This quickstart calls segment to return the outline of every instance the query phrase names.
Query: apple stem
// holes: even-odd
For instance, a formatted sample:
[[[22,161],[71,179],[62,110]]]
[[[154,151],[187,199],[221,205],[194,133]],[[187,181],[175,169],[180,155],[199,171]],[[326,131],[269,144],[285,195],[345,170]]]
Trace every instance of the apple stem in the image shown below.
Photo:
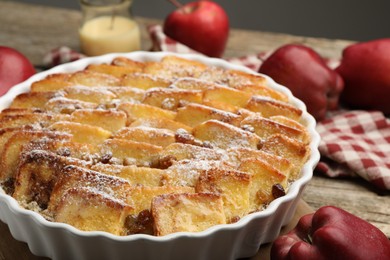
[[[178,8],[184,7],[183,6],[183,4],[182,4],[176,0],[167,0],[170,2]]]

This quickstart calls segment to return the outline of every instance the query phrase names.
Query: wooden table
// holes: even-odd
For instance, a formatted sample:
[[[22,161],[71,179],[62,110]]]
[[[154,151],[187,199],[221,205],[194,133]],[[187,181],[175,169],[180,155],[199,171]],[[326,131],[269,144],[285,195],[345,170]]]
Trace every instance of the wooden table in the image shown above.
[[[75,50],[79,49],[77,30],[81,19],[81,13],[74,10],[60,9],[0,0],[0,45],[4,45],[14,47],[23,53],[38,67],[42,65],[42,58],[49,51],[60,46],[67,46]],[[303,198],[306,203],[301,204],[298,210],[299,214],[313,210],[325,205],[333,205],[341,207],[354,214],[370,222],[382,230],[390,238],[390,193],[378,194],[373,190],[371,186],[361,179],[331,179],[316,174],[305,191]],[[236,57],[271,50],[287,43],[301,43],[312,47],[322,55],[329,58],[339,58],[343,48],[351,43],[350,41],[313,38],[257,31],[238,30],[232,29],[226,52],[224,57]],[[161,21],[136,17],[142,28],[142,50],[149,50],[151,46],[150,40],[145,28],[151,24],[161,23]],[[10,236],[7,227],[2,222],[0,228],[1,236]],[[9,259],[5,253],[0,251],[0,260]],[[26,257],[17,259],[39,259],[27,253]],[[0,250],[8,246],[0,244]],[[260,259],[259,255],[252,259]]]

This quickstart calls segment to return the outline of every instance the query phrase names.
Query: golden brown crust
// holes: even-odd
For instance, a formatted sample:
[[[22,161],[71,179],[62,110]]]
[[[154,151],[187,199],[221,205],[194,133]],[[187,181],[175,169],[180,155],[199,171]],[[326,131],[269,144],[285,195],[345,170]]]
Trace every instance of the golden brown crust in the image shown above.
[[[266,79],[259,75],[209,66],[200,62],[173,56],[167,56],[159,61],[140,62],[119,56],[108,64],[90,64],[85,69],[71,73],[52,74],[32,84],[30,92],[21,94],[15,98],[10,107],[0,112],[0,181],[5,190],[27,208],[38,211],[50,220],[68,223],[82,230],[99,230],[122,236],[140,233],[160,236],[181,231],[199,232],[215,225],[235,222],[254,211],[262,210],[273,200],[289,191],[289,184],[298,178],[302,167],[310,153],[309,147],[310,137],[301,119],[302,111],[290,103],[287,95],[268,87]]]
[[[221,198],[218,194],[204,193],[195,193],[193,194],[183,193],[177,194],[168,194],[155,197],[152,202],[152,211],[154,220],[154,228],[156,236],[161,236],[180,231],[198,232],[219,224],[225,224],[226,222],[223,209],[223,203]]]
[[[132,207],[122,201],[113,198],[104,194],[85,188],[72,188],[67,190],[58,204],[57,210],[54,219],[55,221],[67,223],[82,230],[89,231],[105,231],[119,236],[128,234],[125,228],[125,223],[127,218],[132,212]]]

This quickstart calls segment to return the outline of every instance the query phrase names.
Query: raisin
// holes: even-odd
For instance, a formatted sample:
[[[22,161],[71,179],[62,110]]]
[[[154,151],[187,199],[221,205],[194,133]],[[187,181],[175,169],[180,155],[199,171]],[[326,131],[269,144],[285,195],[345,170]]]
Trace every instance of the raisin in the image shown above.
[[[284,189],[281,184],[277,183],[279,184],[274,184],[272,187],[272,194],[275,199],[283,196],[286,194]]]
[[[14,180],[15,182],[14,178],[9,178],[11,179],[8,179],[4,182],[2,183],[4,191],[9,195],[12,195],[14,191]]]
[[[157,165],[155,165],[155,168],[163,169],[167,169],[168,168],[176,161],[177,161],[176,157],[175,157],[171,155],[167,155],[169,156],[164,156],[159,158],[157,162]]]
[[[192,144],[196,141],[195,140],[194,136],[189,133],[183,129],[179,129],[175,134],[175,138],[176,142],[187,144]]]
[[[153,234],[153,218],[151,212],[148,210],[142,210],[137,216],[133,215],[128,216],[126,220],[126,224],[125,224],[127,228],[128,234]]]
[[[106,153],[102,155],[101,159],[101,163],[105,164],[109,163],[113,155],[112,156],[112,152],[106,152]]]

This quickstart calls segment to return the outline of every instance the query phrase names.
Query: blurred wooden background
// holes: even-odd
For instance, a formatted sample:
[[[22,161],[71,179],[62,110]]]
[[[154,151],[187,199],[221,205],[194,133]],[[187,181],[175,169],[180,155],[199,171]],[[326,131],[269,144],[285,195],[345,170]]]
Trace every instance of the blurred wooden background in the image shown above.
[[[334,39],[343,39],[361,41],[379,38],[390,37],[390,23],[388,14],[390,9],[390,0],[332,0],[324,1],[302,0],[273,0],[269,1],[263,0],[213,0],[220,4],[227,11],[231,23],[231,27],[244,29],[284,33],[302,36],[320,37]],[[133,13],[138,16],[153,18],[163,19],[175,8],[166,0],[133,0]],[[15,1],[79,9],[79,4],[78,0],[62,0],[58,1],[48,0],[17,0]],[[182,3],[187,3],[196,0],[178,0]]]

